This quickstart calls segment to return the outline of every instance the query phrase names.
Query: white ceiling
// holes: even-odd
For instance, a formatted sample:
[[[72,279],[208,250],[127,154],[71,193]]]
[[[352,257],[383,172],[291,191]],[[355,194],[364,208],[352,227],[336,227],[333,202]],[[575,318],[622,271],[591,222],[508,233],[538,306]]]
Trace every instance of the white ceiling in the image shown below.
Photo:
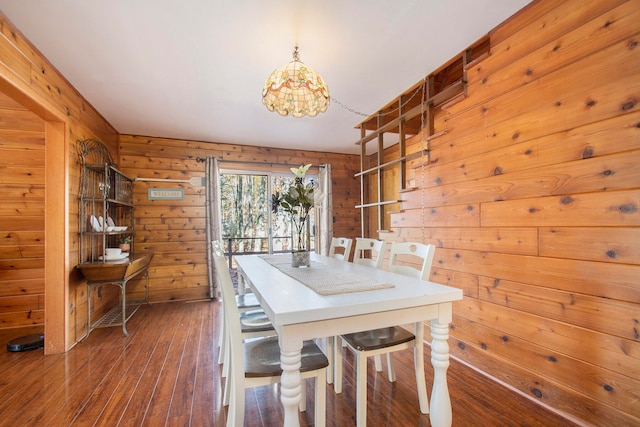
[[[215,142],[350,153],[360,153],[355,143],[361,134],[354,127],[365,118],[349,110],[371,114],[483,36],[531,0],[234,0],[0,0],[0,9],[10,20],[120,133]],[[270,72],[291,60],[293,47],[298,44],[301,60],[321,74],[329,87],[333,101],[327,112],[314,118],[283,117],[266,109],[261,102],[262,86]]]

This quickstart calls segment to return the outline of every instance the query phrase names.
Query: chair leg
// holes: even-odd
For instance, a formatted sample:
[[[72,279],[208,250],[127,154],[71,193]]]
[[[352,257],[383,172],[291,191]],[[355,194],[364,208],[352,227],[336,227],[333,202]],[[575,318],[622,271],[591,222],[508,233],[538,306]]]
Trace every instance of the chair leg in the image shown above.
[[[301,412],[305,412],[306,410],[306,384],[307,380],[305,378],[301,378],[301,395],[299,403],[299,411]]]
[[[223,365],[224,361],[224,357],[226,345],[226,341],[227,337],[224,319],[225,317],[224,308],[221,308],[221,312],[219,330],[219,335],[218,346],[219,350],[218,355],[218,363]]]
[[[356,422],[357,426],[366,426],[367,408],[367,358],[366,353],[357,351],[356,373],[357,377],[356,382]]]
[[[342,370],[343,366],[342,355],[342,344],[343,340],[340,336],[336,336],[334,344],[334,355],[333,359],[334,363],[334,366],[329,366],[329,369],[334,369],[334,382],[334,392],[339,395],[342,391]]]
[[[337,337],[332,336],[326,338],[326,344],[327,356],[329,363],[328,370],[326,376],[328,384],[333,384],[334,378],[333,366],[335,362],[335,354],[334,348],[336,343]]]
[[[232,380],[230,376],[228,374],[225,379],[225,383],[223,393],[223,406],[227,406],[230,404],[231,392],[233,391],[232,388],[231,384]]]
[[[424,322],[419,322],[415,324],[414,330],[415,332],[414,359],[414,368],[416,375],[416,382],[420,406],[421,413],[425,414],[429,413],[429,406],[425,380],[424,363]]]
[[[244,384],[239,384],[235,381],[231,380],[230,389],[231,387],[231,403],[228,412],[227,427],[242,427],[244,424],[245,400],[245,388]],[[237,378],[231,371],[227,381],[231,378]]]
[[[386,354],[387,358],[388,377],[390,382],[394,382],[396,381],[396,377],[395,370],[392,359],[392,353],[390,352]]]
[[[230,338],[226,335],[224,347],[224,351],[222,355],[223,364],[222,371],[222,377],[224,378],[228,378],[229,372],[229,363],[226,363],[229,361],[230,357],[230,352],[228,339]]]
[[[379,354],[375,354],[377,355],[374,355],[374,360],[375,368],[377,372],[381,372],[382,370],[381,356]]]
[[[326,369],[318,373],[318,374],[315,378],[315,393],[314,397],[315,405],[314,409],[315,411],[314,422],[315,426],[320,427],[324,427],[326,424],[326,379],[327,373]]]

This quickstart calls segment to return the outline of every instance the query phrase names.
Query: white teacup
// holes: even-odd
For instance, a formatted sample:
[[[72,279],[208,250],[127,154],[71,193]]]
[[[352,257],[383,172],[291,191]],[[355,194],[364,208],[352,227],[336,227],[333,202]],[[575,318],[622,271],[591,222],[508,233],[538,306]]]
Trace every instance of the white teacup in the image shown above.
[[[108,257],[116,257],[120,255],[121,255],[122,250],[119,248],[106,248],[105,250],[107,258]]]

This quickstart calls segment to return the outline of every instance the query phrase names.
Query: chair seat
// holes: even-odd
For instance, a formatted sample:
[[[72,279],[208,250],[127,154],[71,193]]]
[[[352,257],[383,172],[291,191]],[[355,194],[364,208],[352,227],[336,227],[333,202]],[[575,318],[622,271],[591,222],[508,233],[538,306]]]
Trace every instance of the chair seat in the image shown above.
[[[342,338],[352,347],[360,351],[369,351],[393,346],[411,341],[415,338],[415,335],[401,327],[396,326],[348,334],[342,335]]]
[[[253,293],[249,293],[242,295],[236,295],[236,304],[240,310],[254,308],[260,308],[260,304]]]
[[[244,344],[244,351],[246,356],[244,359],[246,377],[264,377],[279,376],[283,373],[280,364],[280,350],[277,337],[270,337],[268,338],[245,342]],[[328,359],[319,347],[312,341],[304,341],[302,351],[300,372],[302,373],[325,368],[329,365]]]
[[[240,313],[240,317],[241,329],[244,334],[246,332],[269,331],[273,330],[273,326],[268,318],[266,314],[263,310],[256,310]]]

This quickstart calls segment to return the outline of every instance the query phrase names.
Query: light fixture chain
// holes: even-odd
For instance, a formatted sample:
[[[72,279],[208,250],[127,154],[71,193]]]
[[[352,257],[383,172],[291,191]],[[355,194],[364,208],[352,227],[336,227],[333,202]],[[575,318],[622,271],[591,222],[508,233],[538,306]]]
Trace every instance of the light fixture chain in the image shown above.
[[[428,76],[425,76],[424,81],[422,88],[421,105],[421,174],[422,178],[421,183],[421,201],[422,239],[422,243],[425,244],[425,148],[424,150],[425,140],[425,93],[428,87]]]
[[[391,115],[397,113],[400,109],[404,107],[416,96],[420,89],[419,87],[403,104],[392,110],[385,112],[379,113],[383,116]],[[352,113],[365,117],[370,117],[370,114],[363,113],[349,107],[339,101],[334,97],[330,99],[344,109]]]

